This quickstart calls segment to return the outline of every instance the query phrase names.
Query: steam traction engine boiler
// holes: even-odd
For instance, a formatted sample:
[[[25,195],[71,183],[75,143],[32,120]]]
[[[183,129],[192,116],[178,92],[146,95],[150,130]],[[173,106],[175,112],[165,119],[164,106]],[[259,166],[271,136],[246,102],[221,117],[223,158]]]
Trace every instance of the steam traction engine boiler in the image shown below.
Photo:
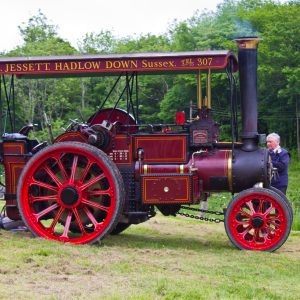
[[[5,169],[6,190],[5,195],[5,207],[7,216],[13,220],[22,219],[33,235],[49,239],[77,244],[92,243],[104,238],[109,233],[119,233],[131,225],[143,222],[154,216],[156,208],[166,215],[175,215],[183,205],[197,204],[211,192],[231,191],[235,195],[226,208],[224,218],[226,232],[232,243],[240,249],[263,250],[274,251],[286,241],[290,231],[293,215],[289,202],[283,194],[270,186],[272,167],[267,150],[258,146],[263,136],[257,133],[257,51],[258,39],[254,38],[237,39],[238,48],[238,62],[231,51],[204,51],[172,53],[153,53],[59,57],[0,58],[0,66],[7,103],[8,115],[10,115],[10,97],[4,80],[8,75],[22,77],[114,75],[125,76],[126,86],[122,94],[127,93],[127,111],[116,107],[107,109],[103,106],[84,123],[74,123],[49,146],[28,138],[29,126],[25,127],[18,133],[4,134],[1,143],[1,159]],[[177,115],[176,124],[140,124],[138,116],[138,102],[135,109],[133,103],[133,94],[138,99],[137,78],[137,74],[169,73],[193,73],[197,75],[198,89],[198,104],[196,117],[186,122],[181,113]],[[242,128],[241,142],[219,142],[219,126],[213,121],[211,112],[210,79],[211,71],[227,70],[232,95],[234,80],[233,74],[238,65],[240,82]],[[202,98],[201,71],[207,74],[207,97]]]

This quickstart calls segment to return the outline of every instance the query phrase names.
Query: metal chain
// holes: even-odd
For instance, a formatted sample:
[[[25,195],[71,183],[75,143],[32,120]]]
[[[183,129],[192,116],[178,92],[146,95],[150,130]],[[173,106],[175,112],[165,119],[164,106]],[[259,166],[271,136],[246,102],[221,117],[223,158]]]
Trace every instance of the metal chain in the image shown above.
[[[207,213],[211,214],[220,215],[224,215],[224,212],[215,211],[207,210],[196,208],[185,206],[181,206],[181,209],[184,209],[194,211]]]
[[[210,218],[202,216],[193,215],[188,213],[181,212],[177,212],[177,215],[185,216],[186,217],[195,219],[200,220],[211,222],[213,222],[217,223],[224,222],[224,219],[214,218]],[[206,210],[189,207],[182,206],[181,209],[191,210],[194,211],[206,213],[218,215],[224,215],[224,213],[222,212]]]

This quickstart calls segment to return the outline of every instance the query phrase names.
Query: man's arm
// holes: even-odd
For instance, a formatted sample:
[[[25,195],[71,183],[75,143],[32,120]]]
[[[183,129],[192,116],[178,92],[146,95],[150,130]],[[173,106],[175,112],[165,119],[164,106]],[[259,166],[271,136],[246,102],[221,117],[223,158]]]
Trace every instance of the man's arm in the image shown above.
[[[289,153],[285,151],[286,152],[279,153],[279,158],[278,160],[273,162],[273,166],[278,169],[279,174],[280,173],[283,172],[286,167],[288,166],[290,159]]]

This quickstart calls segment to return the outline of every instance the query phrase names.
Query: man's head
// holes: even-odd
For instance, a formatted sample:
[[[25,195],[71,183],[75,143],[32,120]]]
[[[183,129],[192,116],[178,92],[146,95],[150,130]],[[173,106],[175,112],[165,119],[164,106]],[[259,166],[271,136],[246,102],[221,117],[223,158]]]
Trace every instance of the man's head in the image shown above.
[[[267,136],[267,147],[269,150],[273,150],[277,148],[279,146],[280,142],[280,136],[276,133],[272,133]]]

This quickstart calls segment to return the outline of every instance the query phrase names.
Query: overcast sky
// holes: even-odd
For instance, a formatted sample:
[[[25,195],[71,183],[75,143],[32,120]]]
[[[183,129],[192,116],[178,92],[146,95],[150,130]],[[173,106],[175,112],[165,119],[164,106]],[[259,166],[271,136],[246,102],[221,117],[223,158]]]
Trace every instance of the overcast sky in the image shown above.
[[[87,32],[99,32],[102,30],[110,30],[116,37],[132,36],[151,32],[155,34],[165,33],[168,27],[175,19],[180,20],[184,20],[192,16],[196,10],[215,10],[218,3],[224,2],[221,0],[211,0],[207,1],[199,0],[187,0],[185,1],[173,0],[82,0],[78,1],[74,0],[6,0],[1,9],[0,26],[0,51],[11,50],[17,45],[21,45],[22,41],[18,28],[23,23],[27,24],[30,17],[37,15],[39,8],[47,18],[50,23],[59,27],[58,30],[59,36],[71,42],[74,47],[77,47],[77,41],[83,37]]]

